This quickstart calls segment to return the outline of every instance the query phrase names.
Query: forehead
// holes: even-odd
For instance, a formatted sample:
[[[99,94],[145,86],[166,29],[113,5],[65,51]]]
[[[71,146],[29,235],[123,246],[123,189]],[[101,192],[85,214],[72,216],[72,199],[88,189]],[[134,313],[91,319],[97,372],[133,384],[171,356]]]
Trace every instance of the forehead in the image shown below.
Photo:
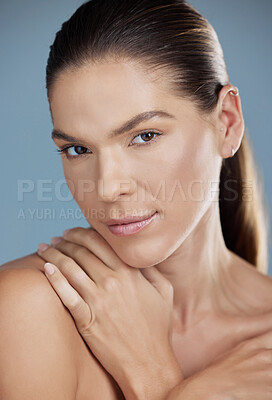
[[[162,71],[152,72],[132,62],[101,62],[63,71],[59,76],[52,89],[50,99],[50,104],[54,126],[69,132],[79,130],[85,131],[92,126],[108,132],[131,116],[148,110],[157,109],[167,110],[171,113],[180,115],[181,110],[188,115],[196,112],[191,103],[182,98],[173,95],[167,81],[163,76]]]
[[[151,72],[138,64],[131,62],[100,62],[98,63],[90,64],[77,68],[71,68],[60,73],[56,82],[54,83],[50,98],[50,103],[54,105],[58,103],[60,99],[63,101],[63,97],[67,97],[73,101],[78,95],[82,100],[86,100],[97,103],[100,99],[112,101],[112,99],[121,101],[130,98],[133,102],[133,96],[140,96],[144,95],[149,98],[163,91],[165,96],[169,90],[167,90],[167,82],[159,72]]]

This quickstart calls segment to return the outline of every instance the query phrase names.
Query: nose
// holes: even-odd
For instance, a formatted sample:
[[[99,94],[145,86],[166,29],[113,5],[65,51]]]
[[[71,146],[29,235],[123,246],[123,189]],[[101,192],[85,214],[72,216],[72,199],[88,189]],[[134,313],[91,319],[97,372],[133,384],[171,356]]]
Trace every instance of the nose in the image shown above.
[[[120,159],[117,155],[109,154],[109,151],[103,158],[101,157],[99,168],[99,177],[97,185],[97,192],[100,200],[107,202],[113,202],[117,200],[119,196],[130,195],[133,193],[135,186],[131,180],[128,175],[128,170],[125,166],[120,163]]]

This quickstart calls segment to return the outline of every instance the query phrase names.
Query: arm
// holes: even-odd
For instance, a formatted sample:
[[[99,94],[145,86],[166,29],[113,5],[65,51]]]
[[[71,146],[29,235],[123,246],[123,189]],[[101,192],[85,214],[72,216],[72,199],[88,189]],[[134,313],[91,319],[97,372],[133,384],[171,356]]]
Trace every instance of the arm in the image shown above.
[[[162,360],[161,361],[152,359],[148,360],[143,370],[141,371],[135,371],[135,368],[130,374],[128,368],[123,374],[123,379],[118,382],[125,396],[126,400],[143,400],[141,399],[150,400],[187,400],[187,398],[181,397],[182,385],[185,381],[181,370],[172,351],[169,349],[169,355]]]
[[[147,386],[143,387],[138,387],[135,392],[134,388],[126,397],[126,400],[140,400],[144,399],[149,400],[211,400],[229,400],[230,398],[225,396],[218,392],[218,394],[214,394],[211,386],[210,388],[206,385],[200,387],[201,383],[196,380],[194,376],[194,382],[190,379],[180,382],[169,390],[169,385],[164,387],[160,393],[159,388],[157,384],[152,387],[149,383],[146,390]],[[233,400],[238,400],[238,398],[233,398]]]
[[[158,392],[156,382],[151,379],[148,392],[144,392],[145,384],[148,380],[149,373],[147,369],[145,374],[141,373],[141,379],[138,375],[136,381],[140,383],[137,388],[131,379],[126,387],[136,389],[127,392],[126,400],[138,400],[142,399],[149,400],[231,400],[243,400],[270,399],[272,391],[272,330],[268,329],[265,333],[243,341],[231,349],[218,356],[209,366],[193,375],[181,381],[164,395],[163,391],[161,395],[153,394]],[[267,324],[271,326],[271,322],[272,314],[267,319]],[[146,397],[145,393],[149,393]]]
[[[267,333],[263,336],[252,339],[219,356],[209,367],[187,379],[182,379],[182,372],[177,365],[171,344],[173,289],[168,280],[160,274],[156,268],[150,267],[140,271],[123,263],[99,234],[89,229],[76,228],[69,231],[67,240],[60,240],[55,248],[49,246],[38,254],[51,265],[53,274],[47,276],[52,286],[70,312],[74,319],[79,332],[87,345],[106,370],[111,374],[123,392],[127,400],[224,400],[228,399],[243,400],[265,399],[266,393],[272,393],[272,330],[272,316],[267,318]]]
[[[130,378],[128,374],[125,380],[118,382],[124,393],[126,400],[199,400],[227,400],[227,397],[220,393],[213,393],[215,392],[212,385],[210,385],[211,381],[205,377],[205,371],[194,374],[193,376],[186,379],[182,379],[182,374],[180,369],[170,363],[166,363],[156,374],[152,365],[147,369],[145,374],[137,375],[134,372],[134,376]],[[218,397],[219,394],[222,397]]]
[[[63,305],[55,295],[41,272],[33,269],[7,269],[0,272],[0,398],[7,400],[18,400],[23,399],[34,400],[74,400],[76,396],[77,378],[72,352],[67,351],[69,344],[69,336],[65,329],[67,325],[67,319]]]

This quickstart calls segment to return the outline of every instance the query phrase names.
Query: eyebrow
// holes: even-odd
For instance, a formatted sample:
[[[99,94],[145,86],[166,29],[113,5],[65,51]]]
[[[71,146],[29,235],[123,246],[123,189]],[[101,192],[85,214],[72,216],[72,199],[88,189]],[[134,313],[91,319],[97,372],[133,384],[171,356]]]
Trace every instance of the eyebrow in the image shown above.
[[[147,111],[139,114],[133,117],[122,125],[122,126],[114,130],[109,134],[108,138],[112,138],[121,135],[134,128],[142,122],[147,121],[155,117],[166,118],[176,119],[175,116],[167,112],[160,110],[154,110],[150,111]],[[71,142],[76,143],[83,140],[67,134],[58,129],[53,129],[52,134],[52,139],[66,140]]]

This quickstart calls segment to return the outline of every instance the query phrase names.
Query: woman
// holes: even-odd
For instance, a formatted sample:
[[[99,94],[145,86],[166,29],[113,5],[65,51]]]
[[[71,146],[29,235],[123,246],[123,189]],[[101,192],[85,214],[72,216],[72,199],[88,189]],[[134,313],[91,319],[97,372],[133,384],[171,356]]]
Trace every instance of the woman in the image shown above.
[[[53,125],[52,138],[60,151],[67,184],[92,228],[75,228],[52,240],[51,245],[40,244],[38,252],[3,265],[1,273],[1,319],[2,323],[0,387],[3,399],[27,398],[52,399],[211,399],[226,398],[263,400],[272,398],[272,290],[271,279],[263,273],[267,268],[267,234],[262,202],[255,175],[253,159],[246,134],[238,89],[230,83],[221,47],[215,32],[206,19],[185,1],[150,0],[122,1],[93,0],[82,5],[58,32],[51,48],[47,66],[46,85]],[[43,275],[45,261],[49,271]]]

